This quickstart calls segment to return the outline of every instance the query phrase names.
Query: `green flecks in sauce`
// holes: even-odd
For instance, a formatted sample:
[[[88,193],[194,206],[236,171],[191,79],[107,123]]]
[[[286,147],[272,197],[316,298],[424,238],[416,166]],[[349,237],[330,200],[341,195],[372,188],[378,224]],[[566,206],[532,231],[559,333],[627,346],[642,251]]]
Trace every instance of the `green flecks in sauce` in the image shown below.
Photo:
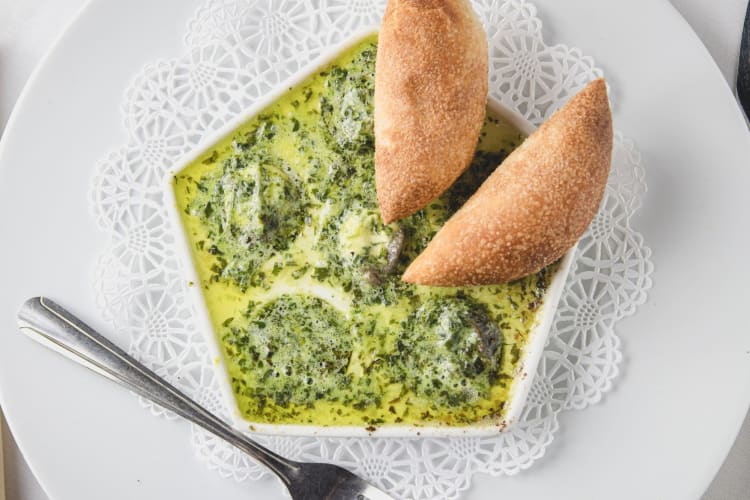
[[[363,41],[325,69],[290,91],[174,177],[174,189],[215,332],[219,338],[239,409],[250,422],[376,426],[383,423],[443,424],[456,425],[502,416],[519,360],[555,266],[513,283],[485,287],[438,288],[409,285],[399,279],[406,266],[421,252],[444,222],[457,210],[523,137],[502,121],[488,114],[473,163],[448,192],[414,215],[385,227],[380,219],[374,183],[373,91],[376,38]]]

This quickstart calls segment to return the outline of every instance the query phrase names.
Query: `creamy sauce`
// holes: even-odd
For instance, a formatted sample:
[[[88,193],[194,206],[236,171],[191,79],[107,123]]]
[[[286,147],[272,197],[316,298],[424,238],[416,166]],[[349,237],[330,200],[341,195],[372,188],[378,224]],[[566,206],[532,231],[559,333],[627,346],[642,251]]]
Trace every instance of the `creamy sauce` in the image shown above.
[[[515,129],[488,113],[473,164],[449,191],[415,215],[387,226],[382,223],[376,200],[373,159],[374,147],[372,106],[376,38],[368,38],[279,99],[174,177],[174,190],[214,329],[220,343],[240,412],[251,422],[328,425],[431,424],[460,425],[503,415],[522,351],[554,269],[549,269],[510,284],[482,287],[440,288],[416,286],[400,282],[400,276],[440,227],[523,138]]]

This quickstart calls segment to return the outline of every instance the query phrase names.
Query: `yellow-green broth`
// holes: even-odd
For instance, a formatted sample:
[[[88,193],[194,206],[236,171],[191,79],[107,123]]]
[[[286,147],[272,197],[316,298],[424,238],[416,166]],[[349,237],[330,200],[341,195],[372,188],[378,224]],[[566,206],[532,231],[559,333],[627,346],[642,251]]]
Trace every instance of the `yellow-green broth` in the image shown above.
[[[410,285],[399,280],[402,272],[440,228],[523,137],[506,123],[488,111],[473,164],[451,189],[415,215],[386,226],[379,215],[374,182],[372,104],[377,39],[373,36],[364,40],[285,94],[173,177],[174,192],[213,328],[221,348],[239,410],[248,421],[261,423],[376,426],[381,424],[458,425],[503,417],[512,383],[536,315],[555,269],[550,269],[509,284],[479,287],[441,288]]]

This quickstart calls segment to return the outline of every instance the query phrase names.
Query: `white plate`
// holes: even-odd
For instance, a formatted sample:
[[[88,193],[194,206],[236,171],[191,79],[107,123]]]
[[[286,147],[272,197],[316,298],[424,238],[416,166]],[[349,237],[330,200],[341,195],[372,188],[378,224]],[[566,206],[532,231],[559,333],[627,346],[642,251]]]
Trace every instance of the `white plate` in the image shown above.
[[[727,453],[750,402],[750,321],[745,311],[750,300],[746,190],[750,185],[750,136],[726,83],[698,39],[666,1],[537,0],[550,39],[582,47],[603,66],[612,83],[616,125],[635,139],[644,155],[649,188],[637,226],[653,249],[655,269],[649,300],[635,315],[618,325],[626,361],[615,390],[601,404],[583,411],[563,413],[563,430],[542,461],[527,472],[511,478],[476,477],[469,498],[658,498],[697,498],[707,486]],[[272,481],[239,484],[221,478],[193,457],[185,423],[153,419],[130,394],[17,334],[14,315],[23,298],[40,293],[56,298],[103,330],[106,324],[98,315],[90,285],[92,261],[104,241],[88,212],[88,181],[94,162],[123,139],[117,106],[126,81],[147,61],[179,53],[183,28],[200,1],[99,0],[91,3],[57,46],[28,87],[7,128],[0,153],[0,257],[3,267],[0,295],[0,399],[21,448],[53,500],[143,499],[276,498],[281,488]]]

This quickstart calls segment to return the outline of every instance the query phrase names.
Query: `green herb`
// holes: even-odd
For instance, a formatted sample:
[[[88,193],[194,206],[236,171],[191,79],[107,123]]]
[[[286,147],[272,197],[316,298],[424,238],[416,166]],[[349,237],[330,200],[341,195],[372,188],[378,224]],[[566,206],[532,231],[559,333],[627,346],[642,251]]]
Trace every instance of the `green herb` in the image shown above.
[[[372,428],[389,423],[443,423],[454,425],[501,416],[530,331],[555,267],[507,285],[452,289],[413,286],[399,279],[410,262],[424,250],[439,229],[520,142],[515,131],[496,118],[488,115],[473,163],[448,191],[413,215],[386,226],[380,216],[375,185],[373,111],[376,44],[368,40],[347,55],[292,90],[213,149],[211,154],[174,178],[176,194],[191,241],[201,281],[239,408],[248,419],[255,422],[357,424]]]

